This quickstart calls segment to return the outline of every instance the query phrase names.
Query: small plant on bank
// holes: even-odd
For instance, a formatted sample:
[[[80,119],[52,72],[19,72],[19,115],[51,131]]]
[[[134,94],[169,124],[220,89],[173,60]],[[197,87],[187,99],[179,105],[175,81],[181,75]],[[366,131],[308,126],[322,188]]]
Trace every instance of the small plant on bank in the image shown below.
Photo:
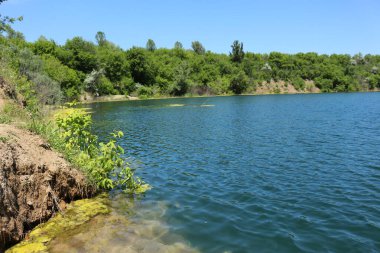
[[[123,148],[117,144],[117,139],[122,137],[123,133],[119,131],[111,133],[111,138],[107,143],[97,142],[98,137],[91,133],[92,120],[90,115],[82,109],[69,108],[56,115],[56,121],[59,131],[59,137],[64,140],[66,152],[77,155],[70,155],[71,159],[77,165],[85,170],[98,187],[105,190],[120,189],[129,193],[143,193],[150,187],[134,175],[133,171],[124,160],[121,156],[124,152]]]

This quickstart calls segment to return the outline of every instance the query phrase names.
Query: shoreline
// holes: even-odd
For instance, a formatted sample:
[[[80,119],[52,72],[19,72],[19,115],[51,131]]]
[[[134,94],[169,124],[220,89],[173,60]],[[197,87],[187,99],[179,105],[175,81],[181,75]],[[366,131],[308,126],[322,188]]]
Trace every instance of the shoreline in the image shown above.
[[[0,183],[0,193],[0,206],[5,207],[0,209],[0,240],[2,240],[0,247],[0,252],[24,240],[32,229],[38,225],[44,223],[57,214],[63,211],[69,203],[75,200],[92,197],[96,195],[97,189],[91,185],[87,176],[75,166],[66,160],[63,155],[56,150],[40,135],[33,133],[27,129],[23,129],[11,124],[0,124]]]
[[[192,98],[205,98],[222,97],[245,96],[258,96],[281,95],[297,95],[320,94],[341,94],[364,93],[373,93],[380,92],[380,88],[379,90],[358,91],[348,92],[310,92],[288,93],[257,93],[235,94],[213,95],[205,95],[183,96],[174,96],[150,97],[144,98],[125,96],[125,98],[119,98],[123,95],[111,95],[101,96],[93,100],[78,101],[78,104],[84,104],[82,105],[98,103],[117,102],[136,101],[155,100],[181,99]],[[112,96],[118,96],[118,99],[112,99]]]

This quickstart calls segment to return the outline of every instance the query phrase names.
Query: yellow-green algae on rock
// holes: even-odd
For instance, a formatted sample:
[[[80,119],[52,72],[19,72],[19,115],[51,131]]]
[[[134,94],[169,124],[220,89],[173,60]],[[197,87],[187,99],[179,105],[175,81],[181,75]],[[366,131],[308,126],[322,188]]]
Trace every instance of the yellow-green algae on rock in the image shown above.
[[[101,215],[108,214],[110,210],[107,204],[108,200],[107,194],[103,194],[93,199],[85,199],[76,201],[70,204],[66,210],[61,214],[59,214],[45,223],[39,225],[29,234],[28,238],[6,251],[6,253],[32,253],[49,252],[49,244],[55,237],[75,230],[80,226],[86,223],[96,216]]]

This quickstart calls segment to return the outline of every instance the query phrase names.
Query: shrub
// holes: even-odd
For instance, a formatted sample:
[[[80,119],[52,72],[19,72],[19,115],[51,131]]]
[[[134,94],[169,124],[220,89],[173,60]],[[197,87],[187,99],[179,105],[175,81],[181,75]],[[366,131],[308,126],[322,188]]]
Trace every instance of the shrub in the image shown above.
[[[229,89],[230,88],[235,94],[240,94],[245,91],[248,85],[248,79],[244,72],[242,71],[239,72],[239,73],[232,78]]]
[[[118,85],[119,91],[123,91],[127,94],[130,94],[136,90],[135,83],[134,83],[132,78],[130,77],[123,77],[121,81],[120,81]]]
[[[332,90],[333,88],[333,84],[332,80],[321,78],[319,77],[315,79],[315,83],[318,88],[322,90],[320,91],[327,92],[328,92]]]
[[[99,78],[98,89],[100,95],[109,94],[114,94],[112,95],[118,94],[118,91],[114,89],[114,87],[112,83],[107,77],[103,76]]]
[[[46,75],[38,73],[31,75],[31,80],[34,84],[38,99],[41,104],[46,105],[51,105],[58,104],[62,101],[63,97],[62,91],[61,91],[59,83],[53,80],[49,77]]]
[[[137,92],[138,96],[141,98],[145,98],[152,97],[154,95],[154,91],[152,87],[142,86],[143,85],[138,85]]]
[[[296,90],[301,91],[305,89],[305,81],[300,77],[296,77],[294,78],[293,78],[291,82],[292,82],[292,84],[295,88]]]
[[[380,75],[378,75],[372,74],[372,75],[368,77],[369,88],[371,89],[380,88]]]
[[[49,55],[45,55],[43,58],[43,68],[50,78],[58,82],[65,96],[69,99],[73,99],[77,98],[80,94],[82,88],[82,84],[79,77],[78,78],[77,72],[70,68],[62,64],[58,59],[53,56]]]
[[[20,51],[18,56],[19,58],[19,73],[28,77],[29,78],[31,78],[34,73],[39,73],[42,71],[43,67],[43,61],[38,56],[34,55],[32,51],[29,48],[25,48]]]
[[[230,85],[228,78],[224,77],[220,77],[213,81],[211,82],[209,86],[213,94],[225,94],[229,93],[229,83]]]
[[[10,101],[5,104],[0,112],[0,124],[8,124],[16,120],[17,119],[24,120],[28,118],[28,116],[25,111],[20,108],[20,106],[11,101]]]
[[[111,138],[107,143],[99,142],[98,144],[97,137],[91,133],[92,120],[90,115],[81,109],[74,109],[70,108],[56,115],[56,122],[59,129],[59,136],[64,140],[66,152],[76,153],[78,155],[71,156],[74,162],[86,171],[90,177],[96,184],[99,188],[107,190],[115,189],[120,189],[126,192],[133,193],[139,193],[147,190],[149,186],[133,175],[133,170],[126,164],[122,158],[124,151],[122,147],[117,144],[117,139],[122,137],[123,133],[119,131],[111,133]]]

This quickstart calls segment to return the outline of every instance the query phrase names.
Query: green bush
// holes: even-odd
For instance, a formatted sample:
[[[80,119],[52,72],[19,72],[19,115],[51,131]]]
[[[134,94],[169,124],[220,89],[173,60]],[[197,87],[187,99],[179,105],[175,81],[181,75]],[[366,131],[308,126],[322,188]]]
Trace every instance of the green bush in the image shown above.
[[[228,94],[229,92],[229,88],[230,82],[229,84],[229,79],[225,77],[221,77],[223,78],[218,78],[212,82],[211,82],[209,86],[213,94]]]
[[[138,85],[138,87],[136,91],[137,91],[137,95],[141,98],[148,98],[153,96],[154,95],[154,91],[153,87],[149,87],[140,85]]]
[[[99,94],[102,95],[110,94],[114,95],[118,94],[118,92],[114,87],[114,86],[110,80],[107,77],[103,76],[99,78],[98,88]]]
[[[63,97],[62,91],[61,91],[59,83],[53,80],[49,77],[46,75],[38,73],[32,73],[34,74],[30,75],[31,81],[34,85],[34,88],[36,92],[37,97],[39,101],[42,105],[51,105],[58,104],[62,101]]]
[[[19,73],[28,77],[29,78],[31,78],[33,74],[38,73],[40,73],[43,69],[43,62],[40,57],[37,56],[33,54],[33,53],[30,49],[26,48],[25,48],[20,51],[18,55],[19,63]]]
[[[49,55],[45,55],[43,58],[43,68],[50,78],[58,82],[65,96],[69,99],[74,99],[78,98],[81,92],[82,87],[82,83],[80,79],[77,74],[77,72],[70,68],[62,64],[58,59],[53,56]]]
[[[371,89],[380,88],[380,74],[374,75],[376,74],[372,74],[372,75],[368,77],[368,82],[370,90]]]
[[[78,165],[86,171],[99,188],[107,190],[118,188],[130,193],[136,193],[143,192],[150,187],[133,175],[133,170],[126,164],[122,158],[124,151],[117,143],[117,139],[124,135],[121,131],[111,133],[111,139],[106,143],[100,142],[99,144],[96,136],[91,133],[92,120],[90,115],[83,110],[70,108],[56,115],[56,122],[59,129],[59,136],[64,140],[66,152],[73,152],[78,154],[70,158]]]
[[[237,75],[233,76],[232,80],[231,81],[230,86],[229,88],[236,94],[240,94],[244,92],[248,86],[248,79],[244,72],[242,71],[240,71]]]
[[[333,84],[332,80],[321,78],[316,78],[315,81],[316,86],[322,91],[324,92],[328,92],[333,90]]]
[[[300,77],[296,77],[294,78],[293,78],[291,82],[293,86],[294,86],[296,90],[301,91],[303,91],[305,88],[305,81]]]

